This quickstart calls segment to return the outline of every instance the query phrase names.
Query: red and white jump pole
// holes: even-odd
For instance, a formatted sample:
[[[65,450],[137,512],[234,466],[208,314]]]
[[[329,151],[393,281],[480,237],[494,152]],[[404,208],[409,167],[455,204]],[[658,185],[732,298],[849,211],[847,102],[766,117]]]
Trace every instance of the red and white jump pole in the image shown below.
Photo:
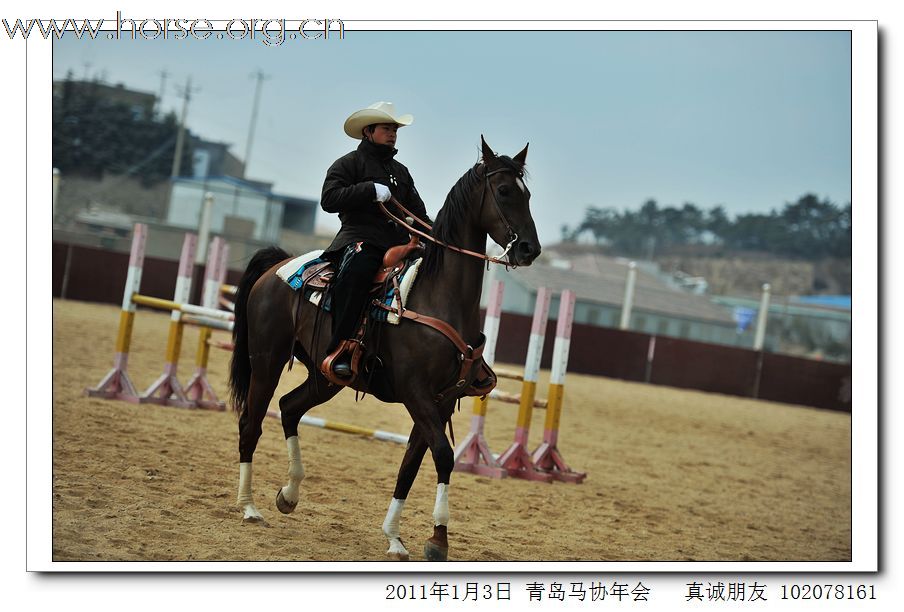
[[[494,457],[489,448],[483,434],[488,400],[486,396],[480,398],[475,398],[473,414],[469,433],[454,452],[454,470],[474,473],[485,476],[500,478],[507,475],[507,470],[502,467]],[[483,332],[486,338],[483,358],[491,367],[495,359],[495,348],[498,335],[504,287],[502,281],[496,280],[491,284]]]
[[[115,347],[114,366],[96,387],[86,389],[87,396],[111,399],[118,399],[138,403],[139,396],[127,373],[128,356],[136,306],[132,300],[132,295],[139,292],[143,267],[147,234],[147,226],[143,224],[135,224],[127,277],[125,285],[119,328]]]
[[[580,483],[586,478],[586,474],[573,471],[564,460],[557,446],[564,391],[564,382],[569,352],[575,300],[575,293],[570,290],[566,290],[561,294],[548,396],[548,403],[543,442],[534,452],[532,458],[536,468],[549,472],[555,479],[567,482]]]
[[[188,408],[194,406],[193,402],[187,397],[177,377],[178,362],[181,351],[182,338],[184,326],[183,315],[181,309],[173,309],[171,315],[171,319],[166,352],[166,361],[163,374],[155,381],[141,397],[140,403],[150,403]],[[192,276],[198,239],[195,234],[187,233],[184,239],[173,301],[179,303],[188,303],[191,294]]]
[[[507,470],[509,475],[530,480],[549,481],[553,476],[547,472],[538,471],[527,449],[529,432],[536,393],[536,389],[546,331],[551,295],[550,289],[542,287],[538,289],[527,355],[525,363],[517,424],[513,443],[499,458],[500,465]]]

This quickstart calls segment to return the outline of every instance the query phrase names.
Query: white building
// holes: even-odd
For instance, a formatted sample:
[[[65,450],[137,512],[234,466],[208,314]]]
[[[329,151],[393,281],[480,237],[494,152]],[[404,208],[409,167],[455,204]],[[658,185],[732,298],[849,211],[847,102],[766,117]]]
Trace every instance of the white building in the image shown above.
[[[171,201],[167,212],[166,223],[189,230],[196,230],[199,226],[206,192],[213,195],[210,224],[210,231],[215,234],[238,238],[247,238],[264,242],[278,242],[283,221],[285,205],[285,198],[272,193],[267,185],[226,176],[214,177],[190,178],[181,177],[173,179]]]

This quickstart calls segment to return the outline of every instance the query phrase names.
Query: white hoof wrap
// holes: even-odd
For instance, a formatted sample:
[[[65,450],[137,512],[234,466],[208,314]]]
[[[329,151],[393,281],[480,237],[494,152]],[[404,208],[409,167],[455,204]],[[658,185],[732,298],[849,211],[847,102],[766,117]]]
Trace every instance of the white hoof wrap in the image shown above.
[[[440,483],[437,486],[436,500],[433,515],[434,521],[434,525],[448,526],[450,518],[448,499],[448,484]]]
[[[249,462],[245,463],[240,463],[240,478],[237,504],[242,508],[244,515],[244,519],[263,520],[262,516],[256,508],[253,502],[252,487],[252,464]]]
[[[288,482],[286,486],[281,489],[283,497],[289,504],[297,504],[299,497],[299,487],[305,476],[303,465],[301,459],[300,446],[298,436],[292,436],[286,439],[289,460],[288,467]]]
[[[390,539],[396,539],[400,538],[400,520],[401,514],[406,500],[401,500],[393,498],[390,504],[386,517],[383,522],[382,529],[385,536]]]
[[[400,518],[405,502],[406,501],[393,498],[391,502],[385,519],[382,526],[383,533],[389,541],[389,548],[386,555],[400,556],[398,557],[407,558],[409,554],[402,543],[400,533]]]
[[[390,538],[389,547],[386,554],[389,556],[397,557],[403,559],[407,559],[411,556],[402,543],[400,539],[396,538],[391,540]]]

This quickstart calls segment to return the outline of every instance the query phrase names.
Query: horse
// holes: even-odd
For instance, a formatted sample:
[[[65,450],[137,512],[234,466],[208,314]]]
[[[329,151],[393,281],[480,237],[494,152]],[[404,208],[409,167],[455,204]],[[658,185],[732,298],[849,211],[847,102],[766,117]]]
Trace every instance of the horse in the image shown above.
[[[285,514],[295,511],[304,474],[298,432],[300,418],[311,409],[332,399],[344,386],[329,383],[318,366],[325,357],[329,333],[314,333],[319,324],[328,324],[330,315],[306,300],[297,301],[296,292],[275,274],[277,269],[290,258],[289,254],[275,246],[255,252],[238,286],[235,305],[234,350],[230,366],[229,382],[232,405],[238,416],[240,466],[238,504],[243,509],[243,523],[267,524],[252,499],[252,458],[262,430],[262,423],[284,367],[293,354],[309,371],[305,382],[278,400],[288,453],[288,483],[276,492],[276,509]],[[523,179],[528,146],[513,157],[495,154],[481,135],[481,158],[452,187],[428,235],[438,242],[425,242],[422,265],[404,308],[448,323],[471,348],[482,342],[479,305],[483,281],[487,235],[506,249],[508,266],[529,266],[542,251],[529,207],[530,193]],[[411,558],[400,537],[401,512],[427,449],[431,451],[437,477],[433,535],[425,542],[424,555],[427,560],[448,560],[449,484],[454,465],[453,448],[445,432],[459,396],[452,392],[438,399],[437,393],[459,374],[463,354],[446,336],[427,326],[403,319],[399,325],[380,324],[378,355],[381,373],[368,383],[361,375],[350,387],[369,392],[382,402],[403,404],[414,421],[382,530],[390,545],[386,554],[392,561]]]

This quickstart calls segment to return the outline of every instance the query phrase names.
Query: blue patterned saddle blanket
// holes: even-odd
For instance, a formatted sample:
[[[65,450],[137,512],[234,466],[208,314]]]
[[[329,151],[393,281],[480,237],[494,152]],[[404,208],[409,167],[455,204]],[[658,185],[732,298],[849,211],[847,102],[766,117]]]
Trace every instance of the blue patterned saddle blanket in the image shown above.
[[[277,275],[295,291],[303,289],[304,298],[327,311],[331,310],[331,293],[327,290],[335,275],[336,270],[333,263],[323,258],[323,250],[310,252],[292,259],[277,270]],[[369,315],[375,320],[398,325],[400,319],[399,314],[404,308],[418,272],[422,259],[401,262],[392,268],[380,270],[375,278],[373,293],[373,303]]]

